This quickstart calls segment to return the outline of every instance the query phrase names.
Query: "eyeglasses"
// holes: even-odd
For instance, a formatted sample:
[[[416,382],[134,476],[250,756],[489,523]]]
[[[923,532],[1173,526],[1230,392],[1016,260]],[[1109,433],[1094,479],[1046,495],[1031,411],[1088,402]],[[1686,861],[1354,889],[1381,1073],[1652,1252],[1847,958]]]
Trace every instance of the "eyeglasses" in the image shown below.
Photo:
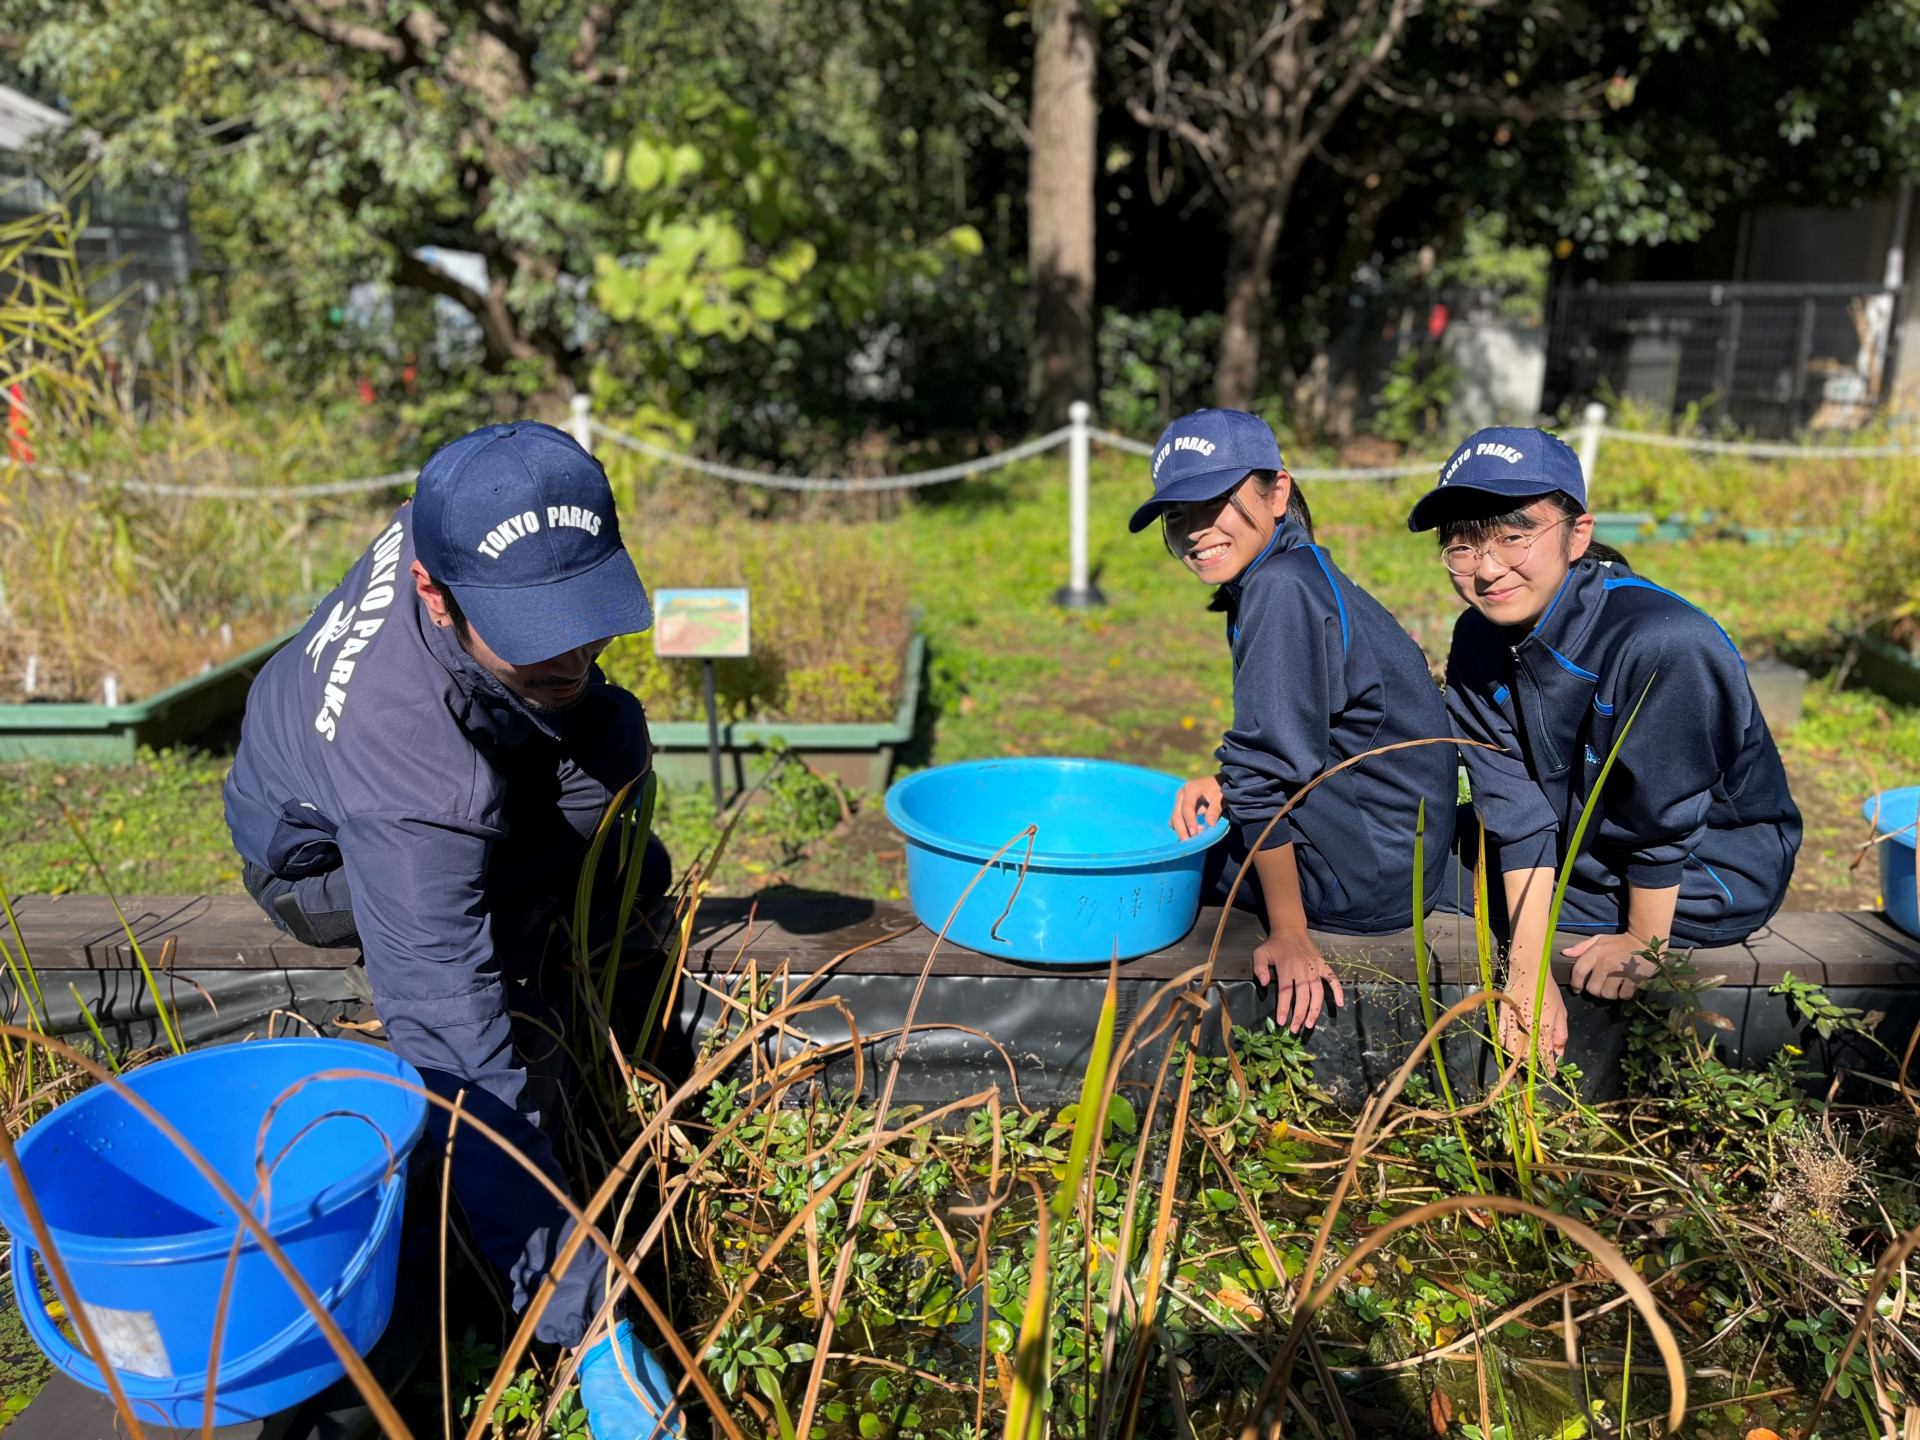
[[[1462,543],[1446,546],[1441,550],[1441,557],[1449,572],[1457,576],[1469,576],[1476,573],[1484,556],[1490,553],[1503,568],[1513,570],[1525,563],[1533,546],[1547,534],[1572,521],[1573,517],[1566,518],[1529,533],[1514,532],[1498,536],[1479,546]]]

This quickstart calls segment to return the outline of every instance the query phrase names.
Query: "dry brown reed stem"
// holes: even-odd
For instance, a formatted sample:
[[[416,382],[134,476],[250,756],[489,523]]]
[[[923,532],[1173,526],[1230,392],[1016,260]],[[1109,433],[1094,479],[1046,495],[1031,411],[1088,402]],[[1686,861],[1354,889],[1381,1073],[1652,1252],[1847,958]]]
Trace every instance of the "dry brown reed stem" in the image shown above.
[[[1450,1214],[1476,1209],[1528,1216],[1554,1226],[1590,1253],[1628,1294],[1651,1330],[1665,1366],[1671,1394],[1667,1433],[1676,1431],[1685,1413],[1686,1367],[1677,1342],[1661,1314],[1651,1290],[1615,1247],[1586,1225],[1566,1215],[1517,1198],[1495,1194],[1447,1196],[1398,1215],[1371,1232],[1329,1272],[1325,1280],[1299,1308],[1286,1343],[1268,1379],[1288,1382],[1304,1326],[1328,1301],[1339,1284],[1371,1254],[1399,1232]],[[1282,1432],[1277,1416],[1269,1435],[1278,1440]],[[1253,1413],[1260,1414],[1270,1393],[1263,1387],[1262,1400]]]
[[[1169,1237],[1174,1229],[1172,1211],[1177,1189],[1177,1177],[1190,1110],[1193,1078],[1199,1051],[1199,1030],[1205,1014],[1193,1022],[1173,1121],[1155,1225],[1151,1240],[1137,1324],[1135,1362],[1122,1404],[1119,1432],[1123,1440],[1133,1440],[1152,1347],[1151,1338],[1156,1322],[1158,1296]]]
[[[500,1148],[547,1191],[574,1222],[573,1242],[592,1240],[661,1330],[668,1345],[688,1373],[731,1440],[744,1440],[707,1377],[689,1354],[670,1321],[590,1217],[528,1157],[490,1125],[469,1113],[464,1122]],[[282,1101],[306,1085],[333,1078],[350,1078],[386,1084],[416,1095],[452,1113],[456,1104],[402,1079],[359,1070],[327,1070],[303,1078],[281,1094]],[[549,1301],[557,1280],[578,1250],[578,1244],[571,1243],[556,1261],[534,1302]],[[616,1182],[639,1147],[637,1141],[596,1196],[593,1216],[603,1209]],[[503,1389],[524,1350],[524,1345],[503,1357],[490,1388]],[[466,1440],[479,1440],[491,1419],[491,1405],[477,1414]],[[520,1333],[528,1335],[537,1316],[531,1303]]]
[[[1877,1315],[1877,1303],[1895,1274],[1900,1270],[1908,1256],[1920,1247],[1920,1225],[1899,1236],[1888,1248],[1875,1267],[1867,1293],[1861,1304],[1859,1313],[1808,1418],[1794,1433],[1793,1440],[1805,1440],[1812,1434],[1821,1414],[1831,1397],[1855,1350],[1867,1335]]]
[[[1588,1250],[1630,1295],[1646,1317],[1674,1385],[1669,1429],[1677,1428],[1685,1409],[1685,1363],[1651,1292],[1615,1248],[1587,1226],[1562,1214],[1511,1197],[1478,1194],[1445,1198],[1402,1213],[1369,1234],[1295,1310],[1285,1344],[1266,1377],[1243,1432],[1243,1440],[1257,1440],[1257,1426],[1269,1407],[1276,1385],[1284,1392],[1290,1384],[1294,1361],[1312,1316],[1324,1305],[1341,1279],[1393,1234],[1412,1225],[1461,1210],[1478,1209],[1530,1215],[1555,1226]],[[1349,1160],[1322,1215],[1313,1247],[1302,1270],[1302,1287],[1312,1282],[1327,1249],[1335,1218],[1352,1186],[1359,1165],[1383,1119],[1414,1070],[1448,1026],[1473,1009],[1495,1001],[1519,1009],[1512,996],[1498,991],[1466,995],[1438,1018],[1380,1092],[1364,1110],[1349,1151]],[[1284,1434],[1284,1410],[1275,1414],[1270,1434],[1276,1440]]]
[[[281,1248],[221,1174],[153,1106],[105,1068],[52,1037],[9,1024],[0,1024],[0,1034],[29,1045],[38,1045],[83,1070],[133,1107],[189,1161],[235,1214],[314,1319],[390,1440],[412,1440],[410,1432],[362,1359]],[[107,1361],[84,1308],[58,1255],[9,1136],[0,1133],[0,1150],[54,1282],[77,1330],[98,1365],[116,1403],[138,1439],[143,1434],[111,1365]],[[364,1079],[369,1071],[333,1071],[309,1079],[342,1074]]]
[[[381,1184],[391,1183],[397,1161],[389,1138],[365,1117],[353,1111],[326,1111],[310,1120],[285,1143],[269,1165],[264,1158],[265,1138],[284,1096],[275,1099],[264,1114],[256,1134],[255,1169],[257,1184],[254,1201],[261,1206],[263,1224],[271,1221],[273,1172],[288,1153],[310,1132],[328,1119],[357,1120],[371,1128],[387,1152],[387,1171]],[[220,1357],[232,1291],[246,1231],[236,1228],[225,1266],[210,1336],[202,1430],[203,1440],[211,1440],[215,1419]]]
[[[605,1251],[611,1247],[594,1225],[623,1181],[633,1176],[632,1162],[663,1130],[680,1105],[724,1074],[776,1019],[771,1016],[752,1023],[697,1070],[641,1130],[582,1211],[542,1171],[510,1144],[504,1148],[557,1197],[576,1223],[555,1259],[539,1290],[530,1301],[490,1383],[489,1390],[467,1433],[467,1440],[479,1440],[555,1290],[557,1283],[589,1238]],[[617,1255],[608,1258],[633,1290],[715,1413],[715,1420],[733,1440],[743,1440],[729,1413],[649,1294]],[[838,1000],[821,1000],[788,1007],[787,1018],[830,1008],[846,1012]],[[476,1119],[468,1121],[491,1135]]]
[[[1903,1053],[1897,1077],[1898,1088],[1902,1097],[1914,1111],[1917,1118],[1920,1118],[1920,1099],[1916,1099],[1908,1084],[1907,1078],[1909,1069],[1916,1050],[1916,1045],[1920,1045],[1920,1024],[1916,1024]],[[1916,1148],[1920,1150],[1920,1134],[1916,1134]]]
[[[125,1419],[134,1440],[143,1440],[144,1433],[63,1261],[52,1241],[51,1232],[23,1171],[11,1136],[0,1125],[0,1152],[56,1291],[78,1333],[86,1352],[99,1368],[119,1415]],[[19,1304],[33,1303],[34,1297],[15,1297]],[[0,1027],[10,1033],[14,1027]]]
[[[456,1096],[443,1153],[443,1171],[439,1213],[439,1289],[438,1324],[440,1347],[440,1374],[442,1385],[444,1440],[452,1440],[453,1424],[450,1372],[450,1350],[447,1331],[446,1304],[448,1267],[447,1251],[453,1146],[462,1117],[465,1091],[463,1086]],[[212,1440],[210,1434],[202,1440]]]
[[[842,1302],[874,1168],[880,1148],[877,1128],[874,1141],[867,1147],[866,1164],[859,1177],[851,1206],[847,1237],[837,1258],[827,1307],[820,1320],[816,1351],[794,1432],[802,1437],[810,1434],[835,1326],[835,1317]],[[879,1125],[883,1126],[920,1001],[937,952],[961,910],[980,881],[1009,849],[1023,839],[1028,841],[1028,857],[1038,827],[1030,824],[995,851],[978,869],[957,901],[931,946],[907,1008],[894,1056],[875,1109]],[[1015,891],[1024,880],[1026,865],[1023,861]]]

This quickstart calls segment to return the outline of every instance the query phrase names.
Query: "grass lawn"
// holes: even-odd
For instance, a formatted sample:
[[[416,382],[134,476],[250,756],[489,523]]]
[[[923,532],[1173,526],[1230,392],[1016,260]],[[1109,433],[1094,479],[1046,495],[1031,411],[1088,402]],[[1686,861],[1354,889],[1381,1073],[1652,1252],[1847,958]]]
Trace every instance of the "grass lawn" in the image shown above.
[[[1085,615],[1062,613],[1049,599],[1065,578],[1065,475],[1056,457],[916,498],[889,520],[780,522],[868,527],[908,570],[932,651],[922,741],[907,758],[916,765],[1014,753],[1100,755],[1184,774],[1203,773],[1230,713],[1230,665],[1220,617],[1206,611],[1207,592],[1165,553],[1155,530],[1129,537],[1124,520],[1145,489],[1144,463],[1096,452],[1092,498],[1093,565],[1108,605]],[[238,890],[238,865],[227,842],[218,793],[228,757],[182,750],[124,768],[12,766],[0,778],[0,882],[13,892],[95,890],[102,886],[60,812],[63,802],[86,829],[116,890],[151,893]],[[1872,906],[1878,890],[1873,858],[1850,870],[1863,830],[1858,803],[1872,789],[1920,780],[1920,711],[1815,682],[1803,725],[1780,742],[1809,828],[1790,905],[1797,909]],[[1840,548],[1810,543],[1765,548],[1730,539],[1630,547],[1637,569],[1715,613],[1747,655],[1776,654],[1823,671],[1836,657],[1835,629],[1849,621],[1854,577]],[[1404,530],[1404,513],[1423,486],[1413,481],[1307,485],[1321,540],[1337,563],[1382,600],[1440,665],[1458,607],[1428,538]],[[747,826],[726,877],[735,892],[783,884],[888,897],[900,893],[904,856],[876,804],[820,835],[788,823],[791,806]],[[712,832],[711,805],[692,792],[671,797],[661,827],[683,862]]]

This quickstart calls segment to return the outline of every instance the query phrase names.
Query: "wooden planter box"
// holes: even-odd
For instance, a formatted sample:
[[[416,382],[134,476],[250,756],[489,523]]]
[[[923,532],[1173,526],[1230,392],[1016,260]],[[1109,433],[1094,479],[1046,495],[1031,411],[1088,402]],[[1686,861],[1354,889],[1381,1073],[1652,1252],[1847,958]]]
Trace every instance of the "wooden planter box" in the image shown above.
[[[729,722],[719,728],[724,765],[734,789],[743,789],[756,761],[772,743],[785,743],[814,769],[832,774],[843,783],[879,796],[887,787],[897,751],[914,733],[925,654],[925,637],[916,633],[909,641],[899,704],[892,722],[865,723]],[[709,783],[708,730],[704,721],[649,721],[649,731],[655,747],[655,768],[664,783],[680,785]]]
[[[160,747],[188,739],[224,717],[242,709],[253,678],[271,656],[300,632],[299,626],[210,670],[165,689],[144,700],[115,706],[72,702],[0,704],[0,763],[42,758],[58,763],[131,764],[141,745]]]

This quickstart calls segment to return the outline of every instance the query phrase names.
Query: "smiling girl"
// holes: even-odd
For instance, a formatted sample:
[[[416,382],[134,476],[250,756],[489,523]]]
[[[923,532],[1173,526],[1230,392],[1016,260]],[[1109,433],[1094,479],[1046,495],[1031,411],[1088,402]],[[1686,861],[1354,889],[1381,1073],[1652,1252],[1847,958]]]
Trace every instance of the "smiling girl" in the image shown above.
[[[1234,673],[1234,718],[1216,754],[1221,770],[1182,787],[1170,823],[1186,839],[1224,815],[1234,828],[1210,853],[1209,883],[1220,899],[1245,867],[1239,898],[1267,918],[1269,937],[1254,953],[1259,983],[1278,982],[1276,1018],[1296,1031],[1318,1022],[1326,984],[1343,1007],[1344,992],[1308,930],[1368,936],[1403,931],[1412,923],[1413,840],[1419,806],[1426,801],[1426,907],[1439,899],[1455,817],[1457,751],[1450,743],[1425,744],[1369,758],[1322,781],[1268,832],[1267,825],[1306,785],[1346,760],[1398,742],[1450,738],[1443,702],[1419,647],[1376,600],[1342,573],[1315,543],[1307,502],[1286,470],[1272,429],[1251,413],[1206,409],[1177,420],[1164,432],[1151,460],[1155,495],[1131,517],[1134,533],[1161,518],[1167,547],[1199,579],[1216,587],[1214,608],[1224,611]]]
[[[1802,828],[1778,754],[1732,641],[1710,615],[1638,575],[1617,552],[1595,542],[1579,460],[1563,442],[1537,429],[1495,428],[1468,437],[1442,469],[1439,485],[1413,507],[1410,530],[1439,530],[1440,555],[1467,610],[1457,623],[1447,671],[1447,707],[1457,736],[1499,747],[1462,749],[1491,870],[1490,902],[1505,913],[1510,944],[1509,992],[1530,1009],[1544,949],[1551,894],[1575,826],[1630,715],[1634,718],[1606,779],[1574,868],[1557,926],[1591,936],[1562,953],[1575,961],[1572,986],[1598,999],[1625,999],[1654,972],[1634,955],[1657,939],[1684,946],[1736,944],[1771,919],[1785,897]],[[1557,986],[1544,987],[1542,1048],[1558,1055],[1566,1044],[1566,1008]],[[1524,1049],[1526,1021],[1503,1008],[1503,1044]]]

